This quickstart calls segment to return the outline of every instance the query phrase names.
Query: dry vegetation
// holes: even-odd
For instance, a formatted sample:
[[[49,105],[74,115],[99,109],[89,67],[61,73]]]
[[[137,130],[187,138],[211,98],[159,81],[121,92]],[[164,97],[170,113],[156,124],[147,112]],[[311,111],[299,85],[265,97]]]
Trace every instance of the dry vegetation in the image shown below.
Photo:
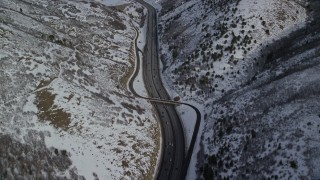
[[[70,167],[72,163],[68,156],[68,152],[64,150],[53,149],[49,149],[45,146],[44,139],[44,134],[42,133],[33,132],[28,134],[25,139],[29,143],[25,144],[15,140],[8,135],[0,134],[0,179],[26,179],[24,178],[33,179],[60,179],[64,177],[62,176],[60,177],[56,175],[57,171],[64,171],[70,168],[69,173],[72,178],[83,179],[83,177],[75,175],[76,169]]]
[[[120,83],[123,89],[126,89],[127,87],[128,82],[130,78],[134,72],[135,66],[135,61],[134,44],[134,40],[131,44],[129,54],[129,59],[128,57],[130,65],[130,66],[126,69],[124,74],[120,79]]]
[[[148,102],[140,99],[133,99],[126,88],[128,80],[134,71],[134,47],[135,29],[141,25],[142,7],[134,3],[112,7],[96,2],[58,0],[52,1],[34,0],[30,1],[14,0],[5,0],[0,2],[0,48],[0,83],[0,111],[0,131],[7,137],[12,138],[13,143],[1,140],[9,144],[18,144],[22,146],[30,146],[26,153],[22,148],[16,150],[33,159],[29,161],[20,160],[27,166],[39,163],[33,167],[40,174],[41,170],[52,174],[45,177],[36,174],[29,179],[56,179],[56,175],[70,172],[70,179],[82,179],[73,174],[80,174],[88,178],[115,179],[134,177],[141,178],[154,169],[149,160],[157,158],[158,144],[155,148],[155,143],[159,137],[150,137],[156,122],[152,119],[151,106]],[[0,176],[5,174],[5,179],[21,179],[28,176],[28,171],[17,168],[18,172],[14,173],[17,161],[7,162],[6,158],[11,160],[10,150],[15,157],[16,152],[7,146],[0,146]],[[62,168],[51,164],[56,162],[52,157],[60,156],[66,160],[59,159]],[[37,148],[38,139],[41,132],[42,145]],[[25,139],[29,131],[32,135],[29,139]],[[135,8],[139,8],[140,15],[135,12]],[[127,139],[122,135],[127,132]],[[83,164],[84,161],[91,165]]]
[[[68,129],[71,122],[71,114],[65,112],[62,108],[58,108],[55,104],[54,106],[54,100],[56,95],[51,93],[49,90],[42,90],[37,92],[37,102],[36,100],[38,110],[39,110],[38,116],[41,121],[49,121],[54,127],[64,129],[62,130],[66,130]]]
[[[58,106],[54,104],[54,102],[56,95],[51,93],[49,88],[45,88],[45,87],[49,85],[56,78],[52,78],[49,80],[42,80],[37,87],[37,89],[44,88],[36,92],[36,105],[39,111],[38,116],[41,121],[49,121],[54,127],[64,129],[62,130],[67,130],[71,122],[71,114],[66,112],[61,108],[57,107]],[[73,96],[68,97],[71,99],[72,97]]]

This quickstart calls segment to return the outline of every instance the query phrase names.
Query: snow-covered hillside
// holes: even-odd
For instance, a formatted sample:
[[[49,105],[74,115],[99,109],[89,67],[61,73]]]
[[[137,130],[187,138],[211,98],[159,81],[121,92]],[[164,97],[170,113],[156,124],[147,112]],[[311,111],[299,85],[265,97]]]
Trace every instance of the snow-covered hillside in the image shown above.
[[[162,49],[161,59],[165,66],[165,71],[170,73],[170,77],[164,77],[169,83],[173,89],[177,90],[185,100],[204,101],[208,104],[212,103],[212,98],[217,99],[221,97],[225,92],[236,88],[248,80],[248,76],[253,74],[255,70],[255,57],[258,51],[267,43],[276,39],[287,33],[304,25],[306,18],[306,12],[304,8],[293,1],[264,0],[252,1],[251,0],[227,1],[207,0],[200,3],[197,1],[190,1],[183,3],[173,11],[167,13],[160,17],[160,22]]]
[[[301,37],[296,39],[282,39],[292,32],[304,27],[318,11],[313,1],[299,0],[205,0],[176,1],[160,0],[159,17],[159,26],[161,55],[161,60],[163,64],[163,74],[162,78],[171,92],[172,97],[180,96],[182,101],[194,104],[203,109],[203,119],[196,149],[188,175],[188,179],[203,178],[226,177],[233,178],[237,177],[245,179],[315,177],[319,176],[319,169],[314,168],[319,158],[319,143],[319,105],[317,101],[319,77],[317,73],[319,60],[318,45],[319,38],[312,35],[306,39],[300,34],[308,34],[308,30],[304,31],[299,31],[291,37]]]
[[[142,27],[146,10],[137,3],[128,1],[75,1],[61,0],[53,1],[33,0],[29,1],[17,0],[1,0],[0,5],[0,112],[0,179],[15,179],[25,177],[32,179],[57,179],[58,177],[96,179],[117,179],[133,177],[143,179],[152,177],[157,159],[159,147],[159,129],[151,105],[147,101],[135,98],[127,89],[127,81],[133,71],[134,61],[133,47],[136,33],[134,28]]]
[[[199,171],[205,178],[216,177],[227,177],[231,178],[240,177],[244,179],[317,179],[320,174],[320,169],[318,165],[320,161],[320,106],[319,102],[320,77],[318,72],[320,68],[320,47],[319,24],[315,27],[309,27],[288,39],[283,39],[284,43],[277,50],[273,51],[274,56],[264,65],[262,70],[249,85],[243,87],[215,102],[210,116],[207,121],[202,140],[203,147],[199,157],[200,166]],[[276,47],[280,42],[271,46]]]

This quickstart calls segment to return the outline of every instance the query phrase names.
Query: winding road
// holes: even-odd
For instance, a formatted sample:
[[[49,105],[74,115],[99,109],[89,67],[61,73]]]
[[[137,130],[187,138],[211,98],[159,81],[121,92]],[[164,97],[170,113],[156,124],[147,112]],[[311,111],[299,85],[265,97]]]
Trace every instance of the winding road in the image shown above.
[[[138,74],[140,69],[140,62],[139,51],[137,44],[138,31],[136,30],[137,35],[135,41],[136,65],[135,70],[128,83],[129,89],[136,97],[143,98],[149,100],[157,111],[158,116],[161,128],[162,142],[161,154],[157,170],[155,175],[155,179],[166,180],[174,180],[185,179],[191,159],[199,128],[201,119],[201,113],[195,106],[185,103],[170,100],[170,97],[167,92],[162,83],[160,76],[158,53],[157,17],[156,14],[156,10],[149,4],[141,0],[135,0],[147,8],[148,12],[148,15],[146,20],[148,29],[147,34],[146,45],[144,49],[143,64],[143,78],[149,97],[143,97],[136,93],[133,86],[133,81]],[[187,153],[186,152],[184,134],[180,118],[176,111],[175,106],[180,104],[189,106],[195,110],[197,117],[192,138]]]
[[[149,97],[143,97],[136,93],[133,86],[133,82],[140,69],[140,62],[139,51],[137,44],[138,31],[136,30],[137,35],[135,40],[136,56],[136,66],[135,71],[129,82],[129,90],[137,97],[149,100],[157,111],[161,128],[162,142],[162,146],[159,164],[155,175],[155,179],[166,180],[174,180],[185,179],[187,174],[194,147],[197,137],[201,120],[201,113],[195,106],[185,103],[170,100],[170,98],[162,83],[160,76],[158,52],[157,20],[156,10],[149,4],[142,0],[135,0],[148,9],[147,24],[147,36],[146,45],[143,51],[144,54],[142,64],[144,81]],[[186,153],[184,134],[180,119],[176,111],[175,106],[179,104],[189,106],[195,110],[197,117],[192,138],[190,144],[188,151]],[[311,28],[310,26],[307,31],[311,31],[313,26],[315,31],[320,28],[311,24]],[[320,42],[315,43],[307,43],[311,46],[316,45]],[[314,0],[314,4],[320,5],[318,1]],[[306,37],[301,32],[302,38]],[[283,54],[282,47],[280,54]]]

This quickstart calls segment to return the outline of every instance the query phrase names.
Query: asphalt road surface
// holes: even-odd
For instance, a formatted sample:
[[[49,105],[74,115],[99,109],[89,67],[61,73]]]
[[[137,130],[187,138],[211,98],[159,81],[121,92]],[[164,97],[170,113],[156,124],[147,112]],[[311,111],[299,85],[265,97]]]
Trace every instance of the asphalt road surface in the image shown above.
[[[136,0],[148,9],[147,24],[148,28],[147,33],[146,45],[144,50],[143,65],[143,76],[147,91],[150,97],[143,97],[136,93],[133,87],[133,79],[137,76],[140,67],[139,64],[140,59],[137,47],[137,39],[135,39],[136,52],[137,56],[137,66],[135,71],[129,82],[129,88],[132,93],[141,98],[147,99],[151,101],[157,112],[161,127],[162,143],[162,151],[155,178],[162,180],[174,180],[185,179],[193,151],[194,144],[195,144],[201,119],[200,111],[195,107],[190,104],[172,101],[162,83],[159,70],[158,49],[158,44],[156,11],[153,7],[142,0]],[[191,107],[196,111],[197,117],[193,135],[187,154],[186,153],[184,134],[180,119],[174,106],[178,104],[183,104]],[[190,119],[190,121],[195,121],[194,119]]]
[[[162,151],[161,156],[156,175],[156,179],[167,180],[171,179],[173,180],[177,180],[181,179],[182,174],[182,170],[184,166],[185,152],[185,142],[183,129],[178,115],[174,106],[169,104],[157,103],[153,102],[153,106],[154,106],[158,113],[159,118],[161,127],[162,139]],[[146,44],[144,51],[143,64],[143,72],[144,82],[147,90],[150,97],[159,99],[170,100],[170,98],[166,91],[161,82],[159,68],[157,40],[157,33],[156,12],[154,8],[150,5],[141,0],[137,1],[148,9],[148,15],[147,20],[148,26]]]
[[[132,78],[129,87],[130,89],[136,96],[150,100],[158,113],[159,119],[161,126],[162,139],[163,145],[160,160],[155,178],[155,179],[166,180],[174,180],[185,179],[193,151],[194,145],[196,141],[201,119],[200,111],[195,107],[186,103],[171,101],[170,98],[162,84],[159,69],[158,48],[157,21],[156,10],[150,5],[142,0],[136,0],[148,9],[147,25],[148,25],[146,46],[144,50],[143,65],[143,75],[146,88],[150,97],[143,97],[139,95],[134,91],[133,87]],[[186,154],[184,134],[181,123],[175,109],[175,104],[182,104],[187,105],[194,109],[197,115],[197,117],[193,135],[187,152]],[[290,36],[276,45],[272,45],[269,51],[274,53],[275,58],[278,54],[275,47],[284,46],[288,43],[291,43],[300,38],[305,38],[305,34],[315,34],[319,33],[319,22],[318,18],[314,18],[315,20],[308,25],[306,29],[302,29],[297,32],[298,36]],[[308,46],[316,47],[319,43],[318,39],[314,38],[313,40],[307,43],[308,45],[303,47],[310,47]],[[312,0],[312,8],[317,9],[320,5],[319,0]],[[135,77],[139,71],[139,62],[133,77]],[[314,17],[320,16],[318,12],[314,13]],[[138,56],[137,58],[138,62],[140,60]],[[283,54],[282,50],[279,54]],[[139,56],[138,52],[135,53]],[[191,118],[190,121],[194,121]]]

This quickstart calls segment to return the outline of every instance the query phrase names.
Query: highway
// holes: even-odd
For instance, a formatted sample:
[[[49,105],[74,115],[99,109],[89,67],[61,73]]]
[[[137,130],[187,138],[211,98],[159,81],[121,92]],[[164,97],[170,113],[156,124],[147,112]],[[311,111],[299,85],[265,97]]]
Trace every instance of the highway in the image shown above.
[[[185,179],[187,174],[194,147],[197,137],[201,120],[201,113],[196,107],[190,104],[170,100],[170,98],[163,85],[160,76],[159,67],[158,50],[157,19],[156,10],[149,4],[142,0],[136,0],[148,9],[147,24],[148,28],[146,38],[147,36],[146,46],[143,52],[144,54],[142,64],[143,62],[143,77],[149,97],[143,97],[136,93],[133,86],[133,81],[140,69],[140,59],[137,46],[137,38],[135,42],[137,61],[135,71],[128,83],[130,91],[137,97],[143,98],[149,100],[153,105],[157,112],[161,128],[162,142],[162,147],[159,162],[154,179],[163,180],[181,180]],[[189,106],[195,110],[197,117],[192,138],[187,153],[185,147],[185,142],[183,130],[180,119],[175,109],[175,105],[179,104]],[[313,29],[319,29],[318,27]],[[190,121],[194,121],[191,118]],[[138,34],[137,29],[136,32]],[[301,32],[297,32],[303,34]]]
[[[148,9],[147,24],[148,29],[147,34],[146,45],[144,49],[143,64],[143,75],[144,81],[149,97],[145,97],[141,96],[135,92],[133,85],[134,78],[136,77],[140,69],[140,59],[137,46],[137,35],[135,41],[135,46],[137,59],[135,70],[128,83],[129,89],[135,96],[149,100],[156,109],[161,128],[162,147],[158,167],[155,175],[155,179],[166,180],[174,180],[185,179],[187,172],[200,125],[201,117],[200,111],[195,107],[189,104],[170,100],[170,97],[167,92],[162,83],[160,76],[158,53],[158,44],[156,10],[150,5],[142,0],[136,0]],[[186,149],[183,128],[179,116],[176,111],[175,105],[182,104],[189,106],[195,110],[197,115],[196,123],[192,139],[189,148],[186,154]],[[136,32],[138,34],[137,29]]]

